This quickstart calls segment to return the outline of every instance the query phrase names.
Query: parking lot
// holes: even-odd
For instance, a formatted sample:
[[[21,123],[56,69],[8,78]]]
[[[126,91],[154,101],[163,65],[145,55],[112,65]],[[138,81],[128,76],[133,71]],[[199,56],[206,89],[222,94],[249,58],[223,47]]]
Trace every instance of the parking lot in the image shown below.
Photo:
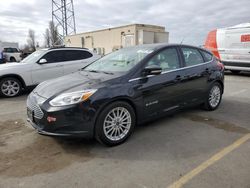
[[[107,148],[92,140],[80,139],[57,139],[40,135],[35,132],[26,121],[26,103],[27,94],[14,98],[8,99],[0,98],[0,188],[17,187],[66,187],[134,187],[195,187],[199,188],[224,187],[250,188],[250,94],[250,73],[244,73],[238,76],[227,73],[225,79],[225,91],[221,105],[217,111],[209,112],[195,108],[137,127],[131,138],[123,144],[116,147]]]

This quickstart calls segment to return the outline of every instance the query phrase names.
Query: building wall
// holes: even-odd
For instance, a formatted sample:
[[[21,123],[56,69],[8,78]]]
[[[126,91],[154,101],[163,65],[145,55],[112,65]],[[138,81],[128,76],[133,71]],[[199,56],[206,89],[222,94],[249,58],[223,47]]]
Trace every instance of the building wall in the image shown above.
[[[69,47],[83,47],[87,48],[92,49],[96,48],[98,52],[102,54],[106,54],[111,52],[117,49],[128,46],[133,46],[139,44],[139,34],[140,30],[147,31],[145,32],[162,33],[166,33],[164,27],[148,25],[136,24],[132,24],[134,25],[129,25],[113,28],[101,30],[90,32],[82,33],[65,37],[65,45]],[[153,40],[152,43],[154,42]]]

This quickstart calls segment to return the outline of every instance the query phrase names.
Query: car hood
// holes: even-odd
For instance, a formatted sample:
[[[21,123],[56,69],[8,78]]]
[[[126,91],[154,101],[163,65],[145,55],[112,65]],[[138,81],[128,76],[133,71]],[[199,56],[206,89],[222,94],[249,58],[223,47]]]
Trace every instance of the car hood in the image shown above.
[[[1,64],[0,66],[0,70],[8,69],[19,68],[21,66],[27,65],[24,63],[7,63],[5,64]]]
[[[47,99],[62,93],[79,91],[89,89],[97,89],[106,85],[105,81],[107,81],[118,77],[121,75],[112,75],[101,73],[94,73],[83,71],[79,71],[65,76],[43,82],[36,87],[33,92],[42,97]]]

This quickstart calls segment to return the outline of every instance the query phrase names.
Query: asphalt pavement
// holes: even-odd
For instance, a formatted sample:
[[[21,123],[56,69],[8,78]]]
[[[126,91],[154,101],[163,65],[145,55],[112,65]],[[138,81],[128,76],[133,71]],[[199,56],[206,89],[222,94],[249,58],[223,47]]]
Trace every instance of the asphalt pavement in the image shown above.
[[[157,188],[169,187],[206,188],[250,188],[250,79],[250,73],[245,73],[238,75],[227,73],[225,79],[225,91],[221,105],[216,111],[211,112],[203,111],[199,107],[190,109],[168,117],[136,127],[135,131],[128,141],[117,147],[106,147],[93,140],[81,139],[59,139],[38,135],[26,121],[26,102],[27,94],[14,98],[8,99],[0,98],[0,188],[11,188],[22,187],[27,188],[54,187],[67,188],[71,187],[132,188],[144,188],[148,187]]]

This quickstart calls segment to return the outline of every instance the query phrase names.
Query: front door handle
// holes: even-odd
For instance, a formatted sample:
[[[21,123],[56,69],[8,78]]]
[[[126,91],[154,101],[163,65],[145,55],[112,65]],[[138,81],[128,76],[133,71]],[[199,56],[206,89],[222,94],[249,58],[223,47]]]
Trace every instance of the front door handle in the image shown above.
[[[177,82],[182,80],[182,77],[179,75],[177,75],[175,79],[176,83]]]

